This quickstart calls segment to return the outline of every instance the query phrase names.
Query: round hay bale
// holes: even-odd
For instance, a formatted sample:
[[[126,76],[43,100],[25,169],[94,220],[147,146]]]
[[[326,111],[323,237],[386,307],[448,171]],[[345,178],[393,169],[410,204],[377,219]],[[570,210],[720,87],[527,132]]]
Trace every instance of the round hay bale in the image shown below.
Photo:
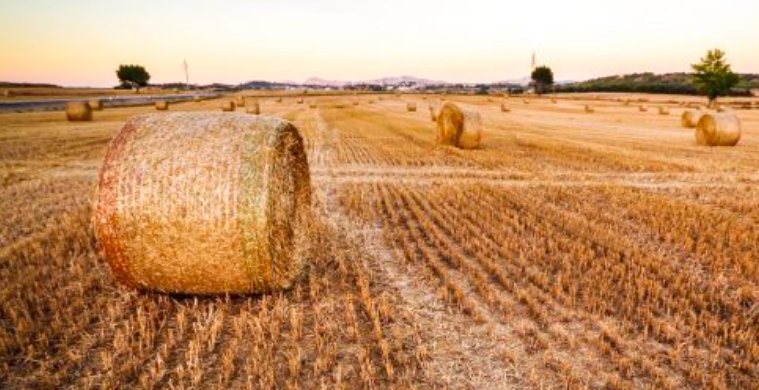
[[[648,110],[648,108],[646,106],[642,105],[641,104],[638,108],[639,111],[642,112],[647,112]]]
[[[502,103],[501,106],[501,112],[509,112],[511,111],[507,104],[506,103]]]
[[[244,97],[238,97],[235,102],[236,107],[245,107],[246,105],[246,98]]]
[[[282,98],[280,97],[275,100],[277,103],[281,103],[282,102]]]
[[[247,103],[246,113],[249,114],[256,115],[260,115],[260,103],[256,100],[254,100]]]
[[[334,106],[338,109],[342,109],[344,108],[344,104],[342,103],[338,103]]]
[[[231,112],[235,111],[236,107],[235,102],[231,100],[230,100],[223,103],[222,102],[221,108],[223,112]]]
[[[668,108],[664,107],[659,107],[658,110],[659,115],[665,115],[665,116],[670,114],[670,112]]]
[[[90,99],[88,103],[90,107],[93,111],[100,111],[103,109],[103,105],[101,100],[99,99]]]
[[[201,102],[201,97],[197,95],[193,96],[193,102],[194,102],[198,103]]]
[[[595,111],[593,107],[589,105],[585,105],[584,109],[585,113],[594,113],[594,111]]]
[[[682,127],[687,128],[695,128],[698,124],[701,118],[705,113],[697,110],[684,110],[681,116],[681,123]]]
[[[739,141],[741,137],[741,126],[740,121],[736,115],[729,113],[707,113],[702,116],[698,122],[695,132],[697,145],[714,146],[735,146]]]
[[[526,106],[527,105],[531,103],[530,102],[528,99],[524,99],[523,102]]]
[[[437,144],[453,146],[464,149],[473,149],[478,147],[481,141],[482,123],[480,115],[476,112],[462,109],[457,105],[452,103],[446,103],[439,112],[437,119]]]
[[[629,106],[631,103],[630,99],[626,99],[624,102],[625,107],[626,106]]]
[[[317,108],[317,104],[312,102],[312,104],[311,102],[309,106],[312,110],[313,109]]]
[[[416,103],[407,103],[407,111],[411,112],[415,112],[417,111],[417,107]]]
[[[304,99],[302,98],[300,98],[297,100],[297,104],[302,104],[304,103]]]
[[[169,102],[165,100],[160,100],[155,102],[155,106],[156,110],[161,111],[165,111],[169,109]]]
[[[288,288],[300,274],[303,258],[298,250],[304,247],[310,211],[311,193],[308,163],[301,136],[293,125],[279,118],[221,113],[172,113],[164,115],[144,115],[130,119],[111,142],[99,174],[94,207],[94,224],[96,235],[116,280],[130,287],[169,293],[198,294],[241,294],[265,292]]]
[[[88,102],[79,101],[66,102],[66,115],[68,121],[92,121],[93,117],[91,108]]]
[[[359,102],[358,101],[354,101],[351,103],[355,106],[358,106],[359,104]]]

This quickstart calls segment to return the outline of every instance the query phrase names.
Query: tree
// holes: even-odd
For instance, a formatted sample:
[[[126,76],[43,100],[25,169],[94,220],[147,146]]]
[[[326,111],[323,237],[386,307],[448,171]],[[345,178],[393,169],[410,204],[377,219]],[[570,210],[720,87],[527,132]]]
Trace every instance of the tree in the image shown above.
[[[691,66],[694,71],[693,79],[698,88],[700,93],[708,97],[710,107],[718,97],[726,95],[740,80],[739,76],[732,72],[730,65],[726,62],[725,53],[719,49],[708,50],[706,57],[702,58],[700,62]]]
[[[531,76],[532,82],[535,88],[536,93],[541,94],[547,91],[554,83],[554,78],[552,70],[546,66],[537,66],[533,71]]]
[[[139,93],[139,88],[147,85],[150,79],[150,75],[142,65],[125,65],[121,64],[116,72],[118,78],[124,87],[133,88]]]

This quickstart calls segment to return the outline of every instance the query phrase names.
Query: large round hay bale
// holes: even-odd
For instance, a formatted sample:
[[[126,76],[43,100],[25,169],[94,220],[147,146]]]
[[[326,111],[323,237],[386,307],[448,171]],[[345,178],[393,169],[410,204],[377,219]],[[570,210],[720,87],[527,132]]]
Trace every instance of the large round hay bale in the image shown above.
[[[90,99],[88,103],[90,107],[93,111],[100,111],[103,109],[103,105],[101,100],[99,99]]]
[[[156,110],[161,111],[165,111],[169,109],[169,102],[165,100],[160,100],[155,102],[155,106]]]
[[[407,103],[407,111],[411,112],[415,112],[417,111],[417,107],[416,103]]]
[[[684,110],[681,116],[681,123],[682,127],[689,128],[695,128],[699,122],[700,118],[706,113],[698,110],[689,110]]]
[[[221,113],[172,113],[164,115],[145,115],[130,119],[112,141],[101,168],[95,197],[94,224],[96,235],[116,279],[130,287],[172,293],[207,294],[239,294],[265,292],[289,287],[301,271],[303,258],[297,250],[304,247],[309,214],[311,194],[308,164],[301,136],[293,125],[279,118]]]
[[[511,111],[507,104],[506,103],[502,103],[501,106],[501,112],[509,112]]]
[[[697,144],[709,146],[734,146],[739,142],[741,135],[741,127],[740,120],[734,114],[726,113],[707,113],[702,116],[698,122],[695,132],[696,140]]]
[[[246,113],[254,115],[260,115],[260,103],[256,100],[252,100],[248,102],[247,101],[246,109]]]
[[[66,102],[66,115],[68,121],[91,121],[93,117],[92,114],[92,110],[88,102],[79,101]]]
[[[235,111],[236,107],[235,102],[231,100],[230,100],[222,103],[221,108],[223,112],[231,112]]]
[[[481,140],[482,124],[480,115],[473,111],[465,110],[453,103],[445,103],[438,114],[437,121],[437,143],[444,145],[449,145],[464,149],[473,149],[478,147]]]

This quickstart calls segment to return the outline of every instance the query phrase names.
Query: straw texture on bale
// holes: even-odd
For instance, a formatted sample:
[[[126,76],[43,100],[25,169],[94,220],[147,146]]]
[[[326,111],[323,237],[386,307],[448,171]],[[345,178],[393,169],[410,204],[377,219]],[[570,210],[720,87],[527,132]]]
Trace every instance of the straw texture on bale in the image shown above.
[[[258,101],[254,100],[247,102],[247,104],[246,113],[254,115],[260,115],[260,104]]]
[[[724,113],[715,114],[704,114],[699,120],[695,131],[696,141],[698,145],[713,146],[735,146],[739,141],[741,137],[741,127],[740,120],[734,114]]]
[[[168,101],[164,100],[160,100],[155,102],[155,106],[156,110],[163,111],[165,111],[169,109],[169,105]]]
[[[670,113],[669,109],[665,107],[659,107],[658,110],[659,115],[669,115]]]
[[[235,111],[236,107],[235,102],[230,100],[223,103],[222,104],[221,108],[223,112],[231,112]]]
[[[454,103],[447,103],[441,108],[437,118],[437,144],[453,146],[464,149],[473,149],[478,147],[481,141],[482,123],[480,115],[476,112],[462,109]]]
[[[417,111],[417,107],[416,103],[407,103],[407,111],[411,112],[415,112]]]
[[[301,136],[293,125],[279,118],[217,113],[173,113],[164,115],[144,115],[130,119],[111,142],[99,174],[94,211],[94,224],[96,235],[116,280],[130,287],[169,293],[205,294],[240,294],[264,292],[287,288],[295,281],[302,267],[303,256],[298,251],[306,241],[305,229],[309,219],[311,192],[308,163]]]
[[[103,109],[103,105],[101,100],[97,99],[91,99],[88,103],[90,107],[93,111],[100,111]]]
[[[584,110],[587,113],[594,113],[595,111],[593,107],[589,105],[585,105]]]
[[[507,104],[506,103],[502,103],[501,106],[501,111],[504,112],[509,112],[511,111]]]
[[[68,121],[92,121],[92,111],[90,106],[88,102],[78,101],[74,102],[66,102],[66,115]]]
[[[701,118],[705,113],[700,111],[694,110],[685,110],[682,114],[681,119],[681,123],[682,127],[689,128],[695,128],[698,124]]]

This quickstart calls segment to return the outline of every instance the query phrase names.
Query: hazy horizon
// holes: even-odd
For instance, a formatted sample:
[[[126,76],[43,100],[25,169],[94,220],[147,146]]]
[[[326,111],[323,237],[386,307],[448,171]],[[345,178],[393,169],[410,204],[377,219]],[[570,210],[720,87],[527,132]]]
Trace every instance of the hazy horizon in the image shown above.
[[[265,0],[253,2],[241,0],[141,1],[126,2],[83,0],[66,1],[38,0],[15,2],[0,0],[0,81],[53,83],[61,85],[106,87],[116,85],[115,68],[123,63],[144,65],[152,75],[151,83],[184,82],[183,59],[190,64],[190,83],[237,83],[251,80],[302,81],[310,77],[344,81],[354,81],[404,75],[453,82],[492,82],[528,76],[532,52],[537,52],[537,63],[551,66],[558,80],[581,80],[609,75],[648,71],[658,73],[687,71],[708,49],[717,47],[725,50],[735,72],[759,72],[759,54],[755,41],[759,34],[759,26],[752,19],[759,14],[759,1],[735,0],[716,8],[705,0],[685,2],[645,0],[621,4],[597,0],[559,1],[523,4],[489,1],[456,2],[387,0],[379,4],[344,0]]]

